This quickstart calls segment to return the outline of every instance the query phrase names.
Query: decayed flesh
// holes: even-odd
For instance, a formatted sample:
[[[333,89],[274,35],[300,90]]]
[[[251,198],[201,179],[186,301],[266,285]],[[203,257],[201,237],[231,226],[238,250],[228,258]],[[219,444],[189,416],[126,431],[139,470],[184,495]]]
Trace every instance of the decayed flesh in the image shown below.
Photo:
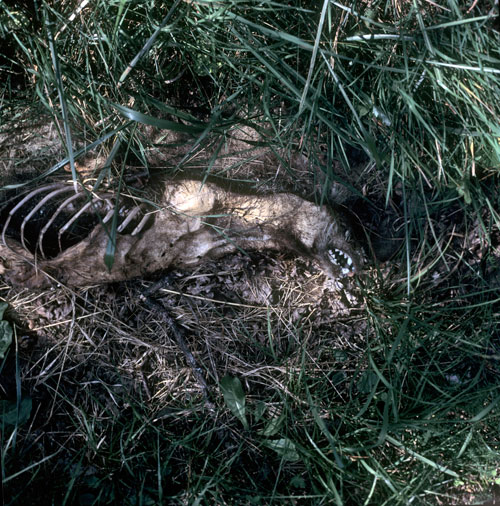
[[[0,243],[0,274],[13,284],[34,287],[46,286],[55,280],[73,286],[119,281],[145,275],[171,267],[190,267],[208,258],[215,258],[239,250],[285,250],[315,258],[329,277],[336,278],[353,274],[359,267],[358,250],[348,240],[349,234],[341,216],[324,206],[320,206],[289,193],[266,195],[245,195],[222,188],[213,183],[192,180],[162,182],[163,191],[157,207],[134,201],[113,202],[110,195],[91,194],[87,191],[66,196],[74,186],[49,185],[32,191],[12,207],[3,226]],[[98,213],[98,221],[79,242],[64,249],[61,238],[84,214],[91,212]],[[25,239],[25,229],[30,220],[54,199],[62,196],[66,197],[51,208],[40,229],[35,248],[29,248]],[[44,250],[47,233],[56,226],[56,218],[70,210],[72,214],[56,229],[60,252],[50,259]],[[112,217],[117,216],[116,251],[111,271],[104,265],[104,257],[110,237]],[[40,199],[31,207],[22,220],[17,234],[6,234],[14,216],[35,197]]]

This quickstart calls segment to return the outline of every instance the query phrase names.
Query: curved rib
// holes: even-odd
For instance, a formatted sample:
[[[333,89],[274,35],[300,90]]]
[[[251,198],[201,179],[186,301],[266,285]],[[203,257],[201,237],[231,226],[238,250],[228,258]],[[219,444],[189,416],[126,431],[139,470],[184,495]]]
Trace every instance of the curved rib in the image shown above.
[[[110,205],[112,206],[111,208],[105,216],[102,221],[103,224],[106,224],[113,216],[115,212],[115,208],[114,208],[113,204]],[[109,203],[110,203],[108,200],[106,201]]]
[[[41,254],[45,259],[45,255],[43,249],[43,238],[45,234],[49,228],[53,223],[57,217],[64,209],[66,207],[70,204],[75,200],[85,195],[82,191],[70,197],[63,201],[53,214],[49,221],[46,224],[41,231],[39,235],[38,242],[38,248]]]
[[[135,206],[128,214],[127,216],[117,229],[117,233],[121,233],[127,226],[135,217],[141,210],[139,206]]]
[[[91,201],[87,202],[79,211],[72,216],[68,222],[66,222],[64,226],[59,230],[58,237],[58,242],[59,248],[62,252],[61,238],[62,234],[79,218],[77,217],[81,216],[93,203],[92,199]]]
[[[60,182],[54,184],[45,186],[37,189],[30,192],[12,209],[11,210],[2,230],[1,239],[3,244],[6,245],[5,234],[12,217],[23,205],[36,195],[45,191],[48,191],[54,188],[57,188],[61,186]]]
[[[65,192],[72,191],[72,188],[64,187],[55,190],[51,192],[42,199],[26,216],[23,221],[21,225],[20,232],[20,237],[21,243],[23,247],[26,251],[29,251],[25,244],[24,231],[26,225],[36,212],[38,212],[44,204],[46,204],[51,199],[57,195]]]
[[[152,213],[148,213],[143,216],[143,217],[139,223],[134,229],[131,233],[132,237],[140,233],[144,228],[150,219]]]

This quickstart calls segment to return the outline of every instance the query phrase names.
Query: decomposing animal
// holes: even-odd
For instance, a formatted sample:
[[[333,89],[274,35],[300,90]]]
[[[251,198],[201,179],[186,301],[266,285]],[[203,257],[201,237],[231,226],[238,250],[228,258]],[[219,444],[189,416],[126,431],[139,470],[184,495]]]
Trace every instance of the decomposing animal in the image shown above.
[[[213,183],[190,179],[180,180],[167,179],[161,182],[158,197],[154,202],[123,194],[118,197],[106,191],[98,191],[79,183],[52,183],[31,190],[8,203],[2,210],[0,228],[0,273],[10,283],[32,288],[49,286],[54,280],[72,286],[78,286],[118,281],[146,275],[171,267],[188,268],[208,258],[215,258],[239,250],[284,250],[314,258],[329,277],[336,278],[352,274],[360,265],[359,255],[349,240],[349,232],[340,213],[289,193],[262,195],[234,191]],[[108,268],[104,261],[105,254],[110,252],[110,244],[114,253],[112,267]]]

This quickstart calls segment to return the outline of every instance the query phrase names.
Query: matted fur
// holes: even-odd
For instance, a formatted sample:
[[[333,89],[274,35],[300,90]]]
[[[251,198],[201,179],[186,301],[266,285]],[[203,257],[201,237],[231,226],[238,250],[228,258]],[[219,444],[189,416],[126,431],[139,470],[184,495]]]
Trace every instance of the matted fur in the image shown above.
[[[0,246],[0,272],[8,282],[32,288],[44,287],[55,281],[74,286],[120,281],[146,275],[171,267],[187,268],[198,264],[206,258],[215,258],[239,250],[285,250],[315,258],[327,275],[333,278],[350,273],[359,268],[359,256],[356,250],[348,241],[348,231],[341,216],[324,206],[319,206],[290,193],[281,193],[270,195],[247,195],[223,188],[214,183],[192,180],[170,181],[161,182],[163,187],[157,208],[140,205],[142,213],[151,214],[149,225],[137,233],[116,233],[116,251],[112,268],[108,269],[103,261],[109,240],[109,224],[97,224],[87,237],[50,259],[43,258],[22,248],[20,242],[8,237]],[[349,268],[343,267],[337,261],[339,254],[342,259],[347,261]]]

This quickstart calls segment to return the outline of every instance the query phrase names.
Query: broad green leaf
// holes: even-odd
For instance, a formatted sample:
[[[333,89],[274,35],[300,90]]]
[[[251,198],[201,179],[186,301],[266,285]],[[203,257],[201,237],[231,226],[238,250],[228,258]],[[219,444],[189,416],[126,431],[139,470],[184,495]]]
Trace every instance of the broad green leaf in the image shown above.
[[[265,402],[259,401],[258,401],[254,410],[254,419],[257,424],[263,417],[267,409]]]
[[[286,438],[279,439],[273,440],[268,440],[264,442],[265,446],[273,450],[281,457],[286,460],[291,461],[296,461],[300,459],[300,457],[297,451],[295,444],[290,439]]]
[[[220,385],[224,398],[226,404],[231,411],[242,423],[245,429],[249,428],[248,422],[246,418],[246,406],[245,408],[246,401],[241,382],[238,378],[230,376],[226,376],[221,380]]]
[[[19,414],[17,411],[17,403],[12,401],[4,400],[0,400],[0,425],[21,425],[27,422],[30,416],[32,408],[32,398],[28,397],[22,399],[19,406]]]
[[[279,431],[283,424],[284,419],[284,415],[280,415],[279,417],[272,418],[267,424],[265,428],[258,433],[262,435],[262,436],[269,437],[276,435]]]

